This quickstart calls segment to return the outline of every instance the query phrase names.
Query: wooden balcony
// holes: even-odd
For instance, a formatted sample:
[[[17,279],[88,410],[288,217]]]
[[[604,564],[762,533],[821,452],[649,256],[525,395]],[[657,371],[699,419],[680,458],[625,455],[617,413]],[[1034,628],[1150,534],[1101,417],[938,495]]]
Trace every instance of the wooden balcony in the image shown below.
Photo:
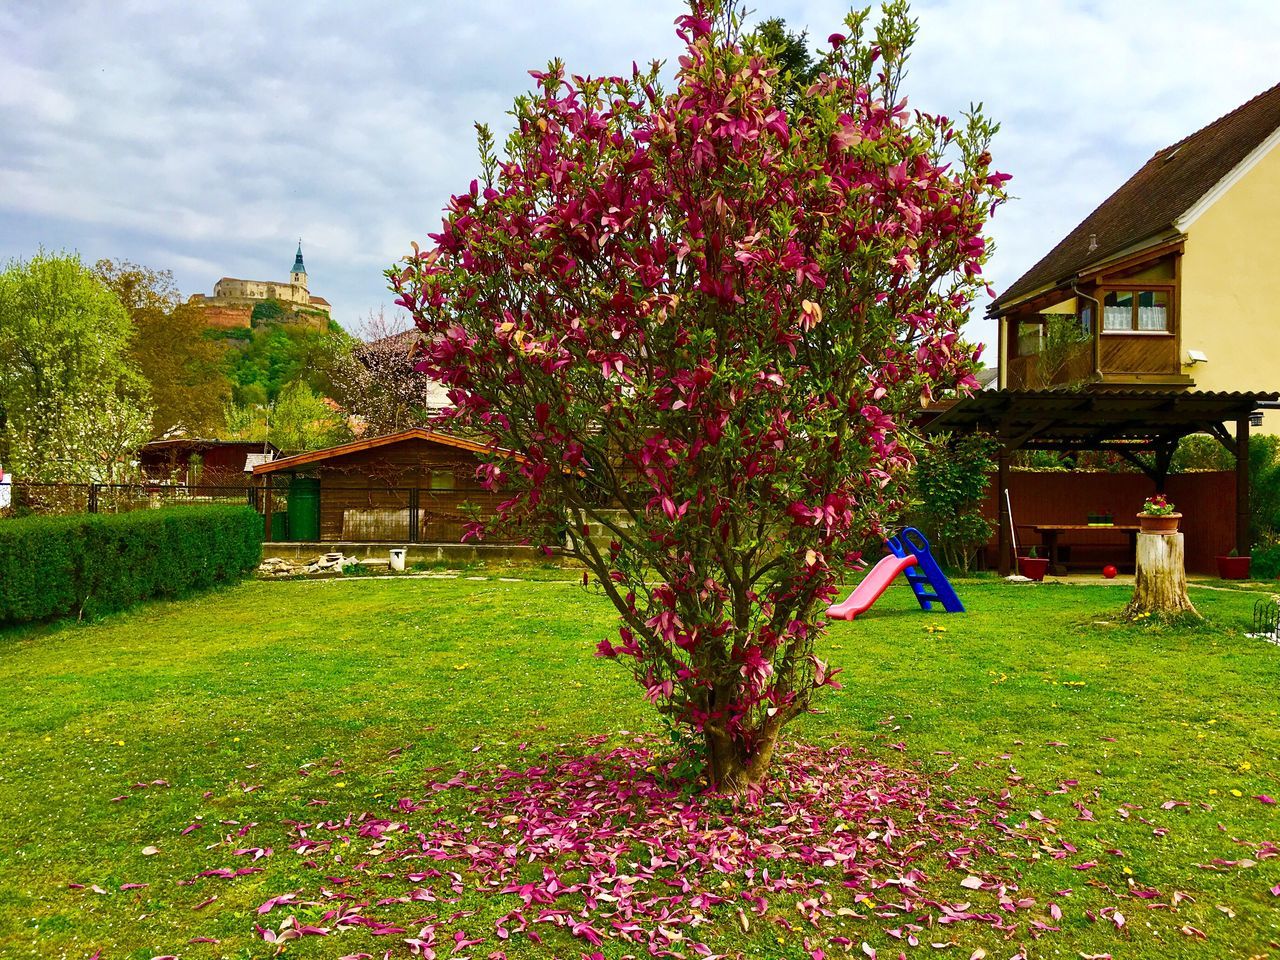
[[[1016,390],[1040,390],[1081,385],[1095,380],[1092,343],[1079,345],[1064,357],[1053,359],[1037,354],[1009,357],[1004,387]]]
[[[1008,358],[1004,387],[1016,390],[1038,390],[1090,386],[1094,388],[1157,387],[1168,389],[1194,387],[1194,379],[1182,372],[1176,336],[1165,334],[1135,333],[1103,333],[1098,339],[1098,364],[1094,364],[1094,342],[1080,343],[1064,356],[1052,359],[1036,353]]]

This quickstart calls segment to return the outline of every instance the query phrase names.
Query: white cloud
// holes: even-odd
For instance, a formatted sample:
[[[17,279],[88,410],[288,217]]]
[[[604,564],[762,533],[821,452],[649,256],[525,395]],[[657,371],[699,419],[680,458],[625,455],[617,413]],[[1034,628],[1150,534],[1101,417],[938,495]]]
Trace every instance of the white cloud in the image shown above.
[[[208,291],[221,274],[283,279],[301,234],[313,286],[348,324],[389,300],[381,270],[436,227],[449,194],[464,187],[477,171],[472,124],[480,119],[502,130],[512,98],[530,86],[527,71],[560,54],[574,73],[626,72],[632,60],[670,59],[678,50],[671,23],[682,7],[676,0],[563,0],[377,5],[322,2],[312,4],[97,2],[55,5],[19,0],[0,9],[0,259],[29,255],[39,244],[173,268],[184,292]],[[1000,249],[989,270],[997,288],[1010,283],[1153,153],[1275,83],[1280,53],[1280,4],[1159,0],[1104,4],[1051,0],[928,0],[915,4],[921,30],[906,88],[914,104],[953,115],[977,100],[1003,125],[995,153],[1019,199],[1002,210],[992,229]],[[835,0],[777,0],[756,6],[760,16],[781,16],[819,42],[838,27],[848,6]]]

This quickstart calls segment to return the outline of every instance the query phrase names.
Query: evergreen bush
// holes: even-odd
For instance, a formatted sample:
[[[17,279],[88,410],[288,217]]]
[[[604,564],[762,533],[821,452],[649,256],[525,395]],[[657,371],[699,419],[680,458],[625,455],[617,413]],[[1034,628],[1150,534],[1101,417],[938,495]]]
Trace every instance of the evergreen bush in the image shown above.
[[[173,507],[110,515],[34,516],[0,522],[0,624],[31,622],[66,616],[95,616],[126,608],[149,598],[176,597],[241,579],[255,569],[260,561],[263,530],[262,518],[248,506],[207,505]]]

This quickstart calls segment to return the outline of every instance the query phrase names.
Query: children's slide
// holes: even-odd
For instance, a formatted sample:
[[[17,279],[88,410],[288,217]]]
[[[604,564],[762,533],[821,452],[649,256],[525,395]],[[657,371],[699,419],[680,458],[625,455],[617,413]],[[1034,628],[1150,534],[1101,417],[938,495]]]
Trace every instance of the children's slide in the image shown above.
[[[897,576],[918,563],[917,556],[909,554],[901,558],[891,553],[883,557],[858,585],[846,600],[827,609],[827,616],[835,619],[852,620],[870,608]]]
[[[940,605],[946,613],[963,613],[966,609],[932,554],[928,541],[920,531],[912,527],[906,527],[898,536],[888,538],[884,544],[889,552],[858,585],[845,601],[827,608],[827,616],[836,619],[852,620],[870,608],[899,574],[904,574],[922,610],[930,612]]]

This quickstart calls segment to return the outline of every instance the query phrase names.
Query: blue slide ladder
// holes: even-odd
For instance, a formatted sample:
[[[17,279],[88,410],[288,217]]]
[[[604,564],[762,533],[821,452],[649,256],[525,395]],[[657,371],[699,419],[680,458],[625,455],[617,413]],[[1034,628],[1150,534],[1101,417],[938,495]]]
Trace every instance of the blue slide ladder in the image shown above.
[[[932,554],[927,540],[919,530],[913,527],[905,527],[898,536],[889,538],[885,542],[887,549],[899,558],[914,556],[917,561],[916,565],[905,570],[904,574],[923,610],[932,612],[934,603],[940,604],[947,613],[965,613],[963,604]]]

